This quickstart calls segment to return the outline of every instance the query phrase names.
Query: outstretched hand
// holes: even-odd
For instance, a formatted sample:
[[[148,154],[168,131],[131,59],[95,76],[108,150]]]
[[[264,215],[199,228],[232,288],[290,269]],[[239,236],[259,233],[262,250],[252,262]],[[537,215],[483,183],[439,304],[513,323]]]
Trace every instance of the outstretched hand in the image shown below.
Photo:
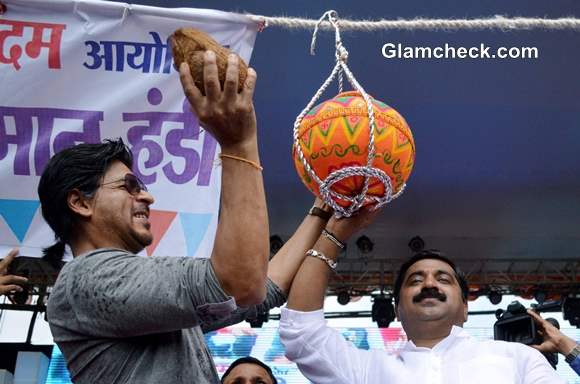
[[[575,346],[576,342],[564,334],[557,328],[534,311],[528,308],[527,312],[535,322],[539,333],[543,338],[543,342],[538,345],[530,345],[534,348],[543,353],[549,353],[558,352],[564,355],[569,354]]]
[[[8,275],[8,270],[9,266],[14,259],[18,254],[18,249],[14,248],[9,252],[7,256],[0,261],[0,295],[4,295],[17,292],[20,292],[24,289],[19,285],[25,284],[28,280],[27,278],[19,276],[12,275]]]
[[[190,103],[193,110],[206,130],[212,134],[224,151],[242,145],[252,144],[256,136],[256,118],[252,99],[255,87],[257,75],[253,69],[249,68],[243,90],[238,94],[238,86],[239,58],[233,53],[229,57],[224,86],[222,91],[219,79],[215,53],[207,50],[204,55],[204,83],[206,96],[197,88],[192,77],[187,63],[182,63],[179,69],[181,82],[184,92]]]
[[[368,226],[374,221],[381,211],[381,209],[375,209],[372,207],[368,206],[360,209],[357,213],[350,217],[345,217],[338,219],[334,216],[329,220],[326,229],[333,233],[337,238],[343,242],[346,242],[352,235]]]

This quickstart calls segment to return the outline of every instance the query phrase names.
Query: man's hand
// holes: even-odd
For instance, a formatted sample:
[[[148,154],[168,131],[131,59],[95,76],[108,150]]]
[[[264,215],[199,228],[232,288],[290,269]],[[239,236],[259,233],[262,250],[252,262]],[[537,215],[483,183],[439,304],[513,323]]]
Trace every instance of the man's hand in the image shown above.
[[[533,319],[538,327],[538,331],[543,338],[543,342],[539,345],[530,345],[534,348],[543,353],[550,353],[557,352],[565,356],[570,353],[575,346],[576,342],[564,334],[557,328],[534,311],[528,308],[527,312]]]
[[[0,295],[4,295],[16,292],[20,292],[24,289],[19,285],[25,284],[28,280],[27,278],[19,276],[12,275],[8,275],[8,268],[11,263],[18,254],[18,249],[14,248],[16,249],[12,249],[4,259],[0,260]]]
[[[257,76],[255,71],[249,67],[245,84],[242,92],[238,94],[238,57],[232,53],[228,58],[228,64],[223,91],[220,85],[215,53],[211,51],[206,51],[204,57],[204,73],[205,97],[195,85],[187,63],[182,63],[179,69],[180,77],[184,92],[203,127],[211,133],[220,145],[224,153],[229,153],[229,149],[236,153],[240,146],[243,148],[254,143],[256,138],[256,118],[252,100]]]
[[[329,221],[326,227],[328,231],[332,232],[337,238],[343,242],[345,242],[355,233],[365,228],[371,223],[373,222],[381,210],[377,210],[371,207],[362,207],[357,213],[350,217],[337,219],[334,215]]]

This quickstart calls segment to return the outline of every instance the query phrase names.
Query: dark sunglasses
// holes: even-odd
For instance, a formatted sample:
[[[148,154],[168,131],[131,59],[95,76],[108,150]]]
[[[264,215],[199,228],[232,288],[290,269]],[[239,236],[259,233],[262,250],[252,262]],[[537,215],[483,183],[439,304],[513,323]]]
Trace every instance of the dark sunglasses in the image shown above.
[[[131,173],[127,173],[124,177],[125,178],[101,184],[103,186],[124,181],[123,185],[120,185],[114,188],[123,188],[127,190],[127,192],[133,195],[138,195],[142,191],[147,191],[147,187],[145,185],[138,177]]]

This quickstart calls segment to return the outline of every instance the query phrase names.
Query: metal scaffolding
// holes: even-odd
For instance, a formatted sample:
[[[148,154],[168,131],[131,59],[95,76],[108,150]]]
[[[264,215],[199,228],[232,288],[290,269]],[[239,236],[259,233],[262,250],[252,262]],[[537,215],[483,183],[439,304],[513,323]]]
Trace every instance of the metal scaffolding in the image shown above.
[[[453,260],[465,274],[470,286],[470,294],[475,298],[493,291],[505,294],[514,294],[528,299],[541,292],[546,298],[580,293],[580,258],[540,259],[472,259],[464,258]],[[339,259],[339,265],[336,274],[332,277],[329,288],[329,293],[334,294],[347,290],[363,295],[378,291],[391,292],[399,267],[405,260],[399,259],[373,258],[361,256],[362,257]]]

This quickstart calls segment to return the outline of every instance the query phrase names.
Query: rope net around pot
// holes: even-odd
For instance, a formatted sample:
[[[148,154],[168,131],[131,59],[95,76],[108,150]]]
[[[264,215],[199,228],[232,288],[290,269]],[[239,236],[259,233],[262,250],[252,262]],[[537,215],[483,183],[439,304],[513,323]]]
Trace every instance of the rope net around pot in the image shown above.
[[[311,47],[313,55],[319,25],[326,19],[334,26],[336,50],[335,55],[336,63],[331,73],[295,121],[293,135],[294,140],[293,149],[294,162],[299,175],[306,186],[333,208],[336,215],[348,217],[354,214],[363,206],[371,205],[377,208],[390,202],[403,192],[414,163],[415,155],[415,146],[411,131],[403,117],[396,111],[384,103],[369,96],[358,82],[347,65],[348,52],[342,44],[337,13],[329,10],[319,19],[314,31]],[[339,92],[337,96],[313,107],[336,77],[338,77]],[[355,90],[343,93],[343,75]]]

